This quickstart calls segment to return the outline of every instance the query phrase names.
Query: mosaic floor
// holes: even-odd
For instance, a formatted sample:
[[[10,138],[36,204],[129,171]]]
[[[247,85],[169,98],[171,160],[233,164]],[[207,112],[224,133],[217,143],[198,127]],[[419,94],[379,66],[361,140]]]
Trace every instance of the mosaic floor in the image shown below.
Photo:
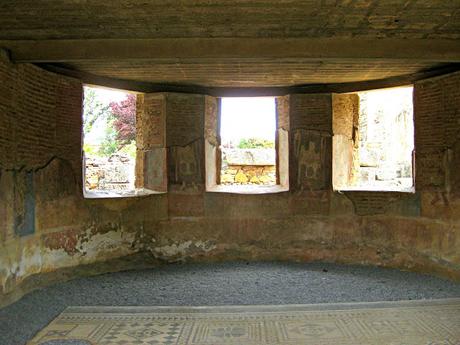
[[[460,345],[460,299],[445,299],[443,300],[395,302],[268,306],[189,307],[71,307],[67,309],[36,336],[28,345],[75,344],[108,345],[219,345],[299,345],[303,344],[322,345],[357,345],[361,344],[384,345]]]

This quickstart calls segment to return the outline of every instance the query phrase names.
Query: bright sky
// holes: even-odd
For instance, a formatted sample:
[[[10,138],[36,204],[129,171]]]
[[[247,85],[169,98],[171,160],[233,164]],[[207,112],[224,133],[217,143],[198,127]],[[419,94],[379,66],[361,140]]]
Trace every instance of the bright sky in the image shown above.
[[[230,141],[236,143],[243,138],[258,138],[270,140],[275,140],[276,119],[275,98],[271,97],[228,97],[222,99],[221,124],[221,135],[223,143]],[[123,100],[126,96],[126,92],[122,91],[100,88],[94,88],[98,100],[106,104]],[[87,142],[98,142],[103,139],[105,130],[105,123],[98,121],[93,128],[92,133],[86,133]]]
[[[398,114],[402,108],[408,107],[408,108],[412,109],[412,102],[413,86],[406,86],[402,87],[392,88],[362,92],[360,94],[367,94],[367,105],[369,113],[378,111],[379,109],[383,109],[387,112],[390,112]]]
[[[91,88],[95,90],[98,100],[106,104],[108,104],[111,102],[118,102],[125,99],[127,94],[126,92],[118,90],[108,89],[98,87],[86,86],[84,87],[87,88]]]
[[[276,119],[275,98],[271,97],[229,97],[221,99],[221,134],[222,142],[232,141],[236,143],[242,138],[259,138],[271,140],[275,141]]]

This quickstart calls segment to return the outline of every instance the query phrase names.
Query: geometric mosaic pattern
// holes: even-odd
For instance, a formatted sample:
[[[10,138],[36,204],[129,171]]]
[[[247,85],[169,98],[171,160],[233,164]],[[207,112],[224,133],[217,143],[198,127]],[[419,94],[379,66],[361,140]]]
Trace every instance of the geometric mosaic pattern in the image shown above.
[[[395,302],[268,306],[187,307],[72,307],[68,308],[30,341],[28,345],[58,344],[59,339],[64,345],[71,340],[96,345],[272,345],[357,345],[361,344],[384,345],[460,345],[460,299],[445,299],[443,300]]]

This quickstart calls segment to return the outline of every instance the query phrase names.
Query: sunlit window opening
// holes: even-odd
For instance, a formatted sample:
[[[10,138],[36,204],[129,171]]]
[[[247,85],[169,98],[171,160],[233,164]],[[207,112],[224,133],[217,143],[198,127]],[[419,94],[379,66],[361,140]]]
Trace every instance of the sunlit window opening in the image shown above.
[[[85,182],[85,192],[111,195],[110,192],[121,193],[127,191],[134,190],[136,145],[136,95],[125,92],[85,86],[84,91],[83,124],[83,139]]]
[[[359,106],[358,155],[359,163],[354,181],[354,187],[359,189],[378,190],[388,190],[411,191],[413,187],[413,161],[414,139],[413,104],[413,86],[363,92],[358,93],[359,97]]]
[[[220,133],[221,139],[221,165],[220,184],[225,185],[246,185],[263,186],[276,184],[276,154],[275,143],[276,121],[276,112],[275,97],[259,97],[239,98],[221,98],[221,105]]]

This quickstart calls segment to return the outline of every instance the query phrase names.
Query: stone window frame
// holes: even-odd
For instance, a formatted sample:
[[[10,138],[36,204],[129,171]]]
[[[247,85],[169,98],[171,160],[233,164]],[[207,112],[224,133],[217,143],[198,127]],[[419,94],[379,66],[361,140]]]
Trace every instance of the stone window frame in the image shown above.
[[[205,123],[204,127],[205,149],[205,154],[206,192],[230,193],[241,194],[266,194],[286,192],[289,190],[289,96],[274,96],[276,107],[276,126],[275,141],[276,163],[276,185],[266,186],[238,185],[221,185],[220,180],[222,157],[220,146],[221,142],[220,134],[221,118],[221,97],[205,96]]]
[[[86,199],[103,199],[124,198],[139,197],[167,193],[167,176],[166,172],[167,164],[167,153],[165,135],[165,103],[163,94],[151,94],[115,89],[118,90],[136,94],[136,141],[135,176],[135,187],[133,190],[121,191],[99,191],[95,192],[86,190],[85,185],[86,174],[85,170],[86,166],[86,160],[83,148],[84,135],[83,128],[81,129],[82,137],[82,166],[83,188],[83,197]],[[158,98],[163,104],[158,115],[153,113],[146,100],[151,102],[153,98]],[[148,140],[151,136],[152,126],[158,131],[154,141]],[[158,175],[158,171],[163,172]]]
[[[414,129],[414,147],[411,160],[412,170],[412,187],[404,189],[388,188],[383,189],[379,188],[372,188],[364,186],[353,187],[349,185],[351,173],[350,172],[354,165],[359,164],[359,160],[354,156],[359,148],[359,110],[360,104],[359,91],[343,93],[332,93],[332,148],[332,188],[334,192],[344,192],[348,193],[359,192],[369,192],[382,193],[389,192],[414,194],[416,192],[415,131]],[[339,105],[345,103],[352,104],[352,110],[344,113],[337,110],[345,107]],[[393,87],[414,87],[414,84],[409,84]],[[412,114],[415,127],[415,109]],[[381,89],[371,89],[366,91],[372,91]]]

